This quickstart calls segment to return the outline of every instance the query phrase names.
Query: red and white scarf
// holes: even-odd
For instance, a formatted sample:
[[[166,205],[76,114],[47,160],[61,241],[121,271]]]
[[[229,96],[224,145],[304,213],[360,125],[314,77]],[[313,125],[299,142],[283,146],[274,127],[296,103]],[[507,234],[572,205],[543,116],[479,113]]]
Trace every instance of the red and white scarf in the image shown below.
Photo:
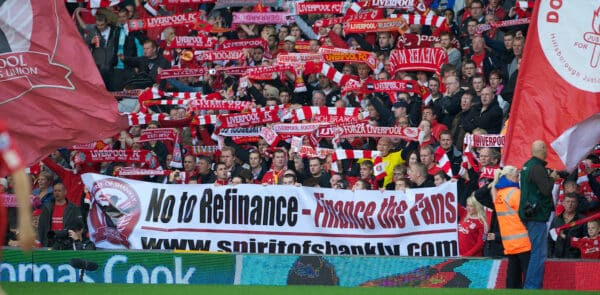
[[[150,123],[152,121],[159,121],[168,120],[168,115],[163,113],[156,114],[138,113],[129,113],[128,115],[127,113],[129,126],[145,125],[146,124]]]
[[[309,75],[314,73],[318,73],[324,75],[339,86],[345,86],[349,83],[356,85],[360,85],[360,82],[354,78],[354,76],[342,74],[343,73],[339,72],[334,68],[325,63],[319,62],[318,63],[312,62],[307,62],[304,69],[304,74]]]
[[[579,186],[580,193],[586,197],[586,199],[590,200],[594,199],[598,199],[600,197],[595,195],[590,185],[589,181],[589,177],[586,170],[586,164],[585,162],[581,162],[578,166],[578,174],[577,183]]]
[[[332,126],[323,126],[318,129],[316,135],[317,137],[332,138],[337,137],[341,138],[354,137],[383,137],[398,138],[410,141],[418,141],[420,132],[419,128],[409,127],[385,127],[375,126],[365,123],[360,123],[358,124],[351,124]]]
[[[74,145],[69,149],[74,150],[86,150],[101,149],[99,143],[98,145],[98,141],[94,141],[96,142],[92,142],[85,144],[80,144]]]
[[[153,88],[148,88],[143,91],[138,97],[140,101],[142,101],[154,99],[158,99],[164,97],[170,97],[182,99],[204,99],[208,100],[215,99],[221,99],[221,95],[217,92],[205,95],[200,92],[168,92],[158,89],[158,87],[151,87]]]
[[[214,61],[221,61],[240,60],[244,60],[246,53],[247,49],[238,49],[234,50],[216,50],[204,51],[198,50],[194,51],[195,60],[199,62]]]
[[[479,24],[475,29],[476,34],[480,34],[489,30],[504,27],[514,26],[519,25],[527,24],[531,21],[530,20],[529,18],[521,18],[517,19],[514,19],[499,21],[489,24]]]
[[[363,51],[355,50],[351,50],[339,48],[320,47],[319,52],[322,56],[325,62],[357,62],[367,64],[371,69],[375,69],[377,66],[377,60],[375,54],[372,52]]]
[[[76,153],[73,163],[78,164],[88,163],[109,162],[131,162],[140,163],[147,162],[151,156],[150,151],[146,150],[81,150]]]
[[[299,122],[303,120],[311,119],[313,116],[320,115],[326,115],[349,116],[358,116],[360,112],[360,108],[348,107],[341,108],[335,107],[311,107],[305,106],[292,111],[292,122]]]
[[[323,27],[327,27],[332,26],[337,24],[341,24],[345,22],[358,20],[361,21],[381,19],[383,16],[383,11],[379,9],[373,9],[366,11],[361,11],[357,14],[351,15],[347,15],[343,17],[336,17],[332,18],[320,19],[316,20],[314,24],[313,23],[313,28],[317,29]],[[353,6],[359,4],[353,3]]]
[[[219,49],[233,50],[249,48],[261,47],[267,51],[268,51],[268,46],[267,41],[262,38],[249,38],[251,39],[231,40],[227,40],[223,41],[223,43],[219,45]]]
[[[127,23],[129,31],[133,31],[153,29],[171,27],[176,27],[190,25],[190,26],[201,22],[202,16],[201,12],[191,12],[193,13],[178,14],[166,16],[155,16],[150,18],[136,19],[131,20]]]
[[[243,101],[221,100],[191,100],[187,107],[187,111],[191,112],[199,110],[218,110],[239,111],[239,112],[250,109],[252,107],[253,103],[249,101]]]
[[[177,131],[173,128],[156,128],[152,129],[146,129],[142,130],[139,140],[139,142],[160,141],[168,140],[169,141],[176,141],[178,135]]]
[[[468,146],[477,147],[503,147],[505,143],[505,135],[499,134],[488,134],[484,135],[466,134],[464,138],[464,144]]]
[[[169,44],[168,44],[167,48],[181,48],[202,49],[210,49],[214,48],[218,43],[218,39],[213,37],[203,36],[176,36],[174,40]]]
[[[142,110],[146,111],[145,107],[157,105],[168,105],[172,106],[176,105],[177,106],[181,106],[189,104],[192,100],[190,99],[167,99],[163,100],[152,100],[144,101]]]
[[[215,125],[219,122],[218,117],[217,115],[201,115],[194,117],[189,125],[196,126]]]
[[[105,8],[118,5],[119,4],[123,2],[125,0],[89,0],[89,3],[87,0],[88,4],[87,7],[92,9],[101,8]],[[81,1],[78,2],[81,3]]]
[[[319,148],[315,149],[314,147],[304,145],[300,147],[298,151],[298,155],[303,158],[312,158],[317,157],[321,159],[323,159],[327,158],[327,156],[331,155],[336,151],[333,149],[323,148]]]
[[[294,15],[322,14],[344,14],[347,9],[346,5],[347,2],[339,1],[334,2],[288,2],[289,6],[289,12]]]
[[[340,124],[344,124],[357,123],[367,121],[365,120],[361,120],[356,116],[334,115],[323,114],[319,114],[317,115],[313,115],[312,120],[313,123],[321,123]]]
[[[278,134],[283,135],[300,136],[305,135],[309,135],[315,132],[319,127],[323,125],[322,123],[305,123],[299,124],[291,123],[277,123],[272,125],[272,130]]]
[[[427,16],[412,14],[402,14],[401,17],[405,19],[409,25],[416,24],[431,26],[448,30],[448,26],[445,17],[438,16],[434,15]]]
[[[237,76],[241,76],[245,75],[248,69],[250,69],[250,67],[248,66],[231,66],[233,67],[228,67],[217,69],[217,72],[221,72],[227,75]]]
[[[193,155],[197,156],[206,155],[211,155],[215,153],[219,150],[218,146],[214,145],[215,146],[192,146],[190,147],[190,151]]]
[[[453,173],[451,167],[451,163],[448,156],[447,156],[446,152],[442,147],[438,147],[435,152],[435,160],[439,168],[446,173],[449,177],[453,177]]]
[[[396,49],[391,52],[389,60],[389,70],[392,75],[399,71],[422,71],[433,72],[439,75],[442,65],[448,63],[448,54],[441,48],[414,48],[410,49]]]
[[[275,24],[288,25],[293,22],[293,18],[291,18],[289,13],[285,12],[234,12],[233,15],[232,25],[243,24],[260,24],[258,25]]]
[[[390,18],[371,20],[356,20],[350,21],[345,23],[344,28],[344,33],[348,34],[353,33],[385,32],[389,32],[391,31],[403,33],[407,31],[409,27],[407,22],[404,18],[398,17],[400,18]]]
[[[289,71],[295,73],[294,69],[291,65],[277,64],[278,65],[268,66],[252,67],[247,70],[246,74],[249,80],[274,80],[274,74],[278,74],[282,78],[285,71]]]
[[[532,11],[534,7],[535,3],[535,1],[533,0],[529,0],[525,1],[521,0],[517,0],[516,3],[515,7],[516,7],[515,11],[519,19],[520,18],[528,18],[532,16]]]
[[[235,128],[222,128],[218,130],[218,134],[219,136],[230,137],[247,137],[254,136],[252,137],[260,136],[261,132],[261,130],[266,127],[237,127]]]
[[[169,164],[170,167],[177,168],[183,168],[183,154],[179,134],[177,133],[174,144],[173,149],[172,159],[170,163]]]
[[[481,171],[479,179],[479,188],[483,187],[485,185],[490,182],[494,179],[495,170],[501,168],[498,166],[489,166],[485,167],[481,167]]]
[[[188,77],[196,77],[203,76],[207,74],[211,73],[211,69],[205,68],[173,68],[169,69],[163,70],[156,76],[158,81],[171,78]]]
[[[349,159],[373,159],[373,164],[374,175],[377,180],[384,178],[386,176],[386,172],[384,166],[382,162],[382,158],[379,151],[373,150],[352,150],[336,149],[331,157],[331,170],[335,172],[339,172],[339,169],[337,163],[338,160]]]
[[[114,171],[114,176],[166,176],[170,174],[172,170],[153,169],[149,169],[133,167],[123,167]]]
[[[440,36],[427,35],[407,33],[406,34],[399,36],[396,43],[396,48],[399,49],[422,48],[428,48],[433,47],[434,43],[440,42]],[[456,38],[453,38],[451,43],[454,48],[459,48],[460,44]]]
[[[299,66],[307,62],[323,62],[323,58],[321,54],[317,53],[282,53],[278,55],[276,60],[278,64],[282,64],[294,66]]]
[[[418,82],[411,80],[374,80],[372,81],[365,82],[359,87],[344,87],[343,92],[348,92],[352,91],[357,92],[363,94],[367,94],[381,92],[387,93],[404,92],[415,92],[419,87]]]
[[[269,123],[279,122],[281,119],[279,115],[279,110],[270,110],[272,111],[260,112],[254,112],[243,114],[224,114],[218,115],[219,122],[218,127],[223,128],[244,127],[264,124]]]

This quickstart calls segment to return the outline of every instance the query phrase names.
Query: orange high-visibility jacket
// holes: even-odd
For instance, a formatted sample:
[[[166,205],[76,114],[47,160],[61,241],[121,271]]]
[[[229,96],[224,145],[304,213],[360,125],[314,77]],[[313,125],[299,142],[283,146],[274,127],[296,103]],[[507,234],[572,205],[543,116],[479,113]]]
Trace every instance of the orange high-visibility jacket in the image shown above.
[[[504,249],[504,253],[508,255],[523,253],[531,250],[531,244],[528,235],[528,231],[520,219],[518,211],[521,194],[520,189],[516,187],[505,187],[497,190],[496,196],[494,202],[498,220],[502,242]]]

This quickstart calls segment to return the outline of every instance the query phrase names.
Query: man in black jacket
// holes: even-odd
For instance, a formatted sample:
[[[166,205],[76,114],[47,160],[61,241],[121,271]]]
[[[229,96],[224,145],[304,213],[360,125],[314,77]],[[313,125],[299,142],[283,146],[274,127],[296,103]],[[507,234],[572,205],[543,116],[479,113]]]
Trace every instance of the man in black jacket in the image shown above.
[[[503,113],[490,87],[487,87],[482,90],[481,101],[481,105],[475,108],[476,113],[475,120],[475,126],[486,130],[490,134],[499,134],[501,130],[503,121]]]
[[[118,31],[117,48],[117,55],[122,54],[126,57],[137,57],[143,55],[143,43],[147,38],[143,31],[129,31],[126,25],[129,20],[129,11],[125,8],[121,8],[118,13],[119,25],[114,28]],[[127,66],[120,60],[118,60],[114,70],[112,82],[111,86],[116,90],[121,90],[127,81],[133,77],[135,73],[133,67]]]
[[[144,56],[140,57],[127,57],[123,55],[119,55],[119,57],[125,64],[125,65],[134,67],[138,69],[138,73],[143,73],[147,74],[152,81],[156,81],[157,76],[160,69],[169,69],[171,66],[170,62],[162,56],[158,54],[158,47],[156,43],[152,40],[146,40],[143,45]]]
[[[82,228],[83,218],[80,209],[66,199],[66,186],[62,183],[58,183],[54,185],[54,202],[45,205],[40,215],[38,229],[38,239],[43,246],[48,247],[53,247],[56,240],[52,241],[49,240],[48,235],[56,237],[60,235],[61,232],[66,233],[70,230]]]
[[[99,70],[105,84],[108,90],[113,90],[112,83],[112,77],[114,68],[117,64],[117,54],[119,35],[119,30],[115,27],[108,24],[107,17],[103,14],[96,14],[96,23],[94,27],[85,39],[86,44],[90,47],[94,60]]]

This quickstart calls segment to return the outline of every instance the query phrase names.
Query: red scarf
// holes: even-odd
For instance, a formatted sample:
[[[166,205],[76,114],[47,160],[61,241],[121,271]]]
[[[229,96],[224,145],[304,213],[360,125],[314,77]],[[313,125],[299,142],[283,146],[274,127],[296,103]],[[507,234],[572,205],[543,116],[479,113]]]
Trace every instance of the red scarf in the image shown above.
[[[153,129],[146,129],[142,130],[140,137],[139,142],[160,141],[166,140],[171,141],[176,141],[177,135],[178,134],[174,128],[157,128]]]
[[[384,166],[382,162],[382,158],[379,151],[369,150],[350,150],[336,149],[331,157],[331,170],[335,172],[339,171],[337,163],[338,160],[349,159],[373,159],[373,166],[375,179],[378,180],[385,178],[387,174]]]
[[[290,12],[296,15],[319,14],[345,14],[345,2],[339,1],[334,2],[292,2],[290,5]]]
[[[210,62],[219,61],[231,61],[229,60],[243,61],[246,55],[246,49],[238,49],[234,50],[220,50],[200,51],[198,50],[194,52],[195,59],[199,62],[203,62],[212,61]]]
[[[167,45],[167,48],[179,48],[202,49],[210,49],[214,48],[218,43],[218,39],[213,37],[203,36],[176,36],[174,40]]]
[[[448,54],[441,48],[415,48],[411,49],[392,50],[389,60],[389,71],[394,75],[399,71],[424,71],[433,72],[439,75],[442,65],[448,63]]]
[[[383,11],[379,9],[373,9],[375,10],[361,11],[357,14],[351,15],[347,14],[346,16],[342,17],[329,18],[321,19],[316,20],[312,27],[317,29],[323,27],[327,27],[332,26],[337,24],[341,24],[348,21],[361,20],[360,21],[381,19],[383,16]],[[354,6],[357,3],[353,3]]]
[[[407,22],[404,18],[398,17],[400,18],[391,18],[371,20],[356,20],[350,21],[345,23],[344,27],[344,31],[346,34],[355,33],[386,32],[393,31],[403,33],[407,31],[409,27]]]
[[[332,107],[302,107],[292,111],[292,122],[299,122],[303,120],[311,119],[314,115],[327,115],[348,116],[352,116],[357,117],[360,112],[360,108],[348,107],[344,108]]]
[[[165,16],[157,16],[149,18],[135,19],[128,21],[128,27],[129,31],[133,31],[153,29],[159,28],[183,26],[190,25],[194,25],[201,22],[202,16],[201,12],[194,12],[190,13],[180,14]]]
[[[212,155],[218,151],[218,146],[214,145],[215,146],[192,146],[191,145],[189,153],[190,151],[194,156],[207,155]]]
[[[305,75],[316,74],[320,74],[324,75],[339,86],[345,86],[349,83],[357,85],[360,85],[360,83],[355,76],[347,75],[343,74],[327,64],[320,62],[308,62],[305,64],[304,73]]]
[[[157,76],[158,81],[171,78],[188,77],[196,77],[203,76],[207,74],[211,73],[211,69],[203,68],[188,67],[186,68],[174,68],[162,70]]]
[[[124,167],[117,169],[113,172],[114,176],[166,176],[170,174],[172,170],[152,169],[148,169],[132,167]]]
[[[255,112],[244,114],[224,114],[218,115],[219,123],[218,128],[244,127],[264,124],[269,123],[280,122],[279,110],[270,110],[272,111],[260,112]]]
[[[377,66],[377,62],[375,54],[371,52],[355,50],[351,50],[340,48],[332,48],[323,46],[319,49],[319,53],[323,55],[322,56],[325,62],[358,62],[367,64],[370,68],[374,70]]]
[[[89,163],[108,162],[130,162],[141,163],[149,161],[151,156],[150,151],[146,150],[80,150],[74,158],[74,163],[77,164]]]
[[[239,111],[239,112],[247,110],[251,108],[253,104],[252,102],[246,101],[219,100],[191,100],[186,111],[190,112],[200,110],[218,110]]]
[[[419,137],[419,129],[412,127],[383,127],[375,126],[365,123],[361,123],[357,124],[339,125],[333,126],[332,125],[320,127],[315,134],[319,138],[330,138],[365,137],[383,137],[398,138],[410,141],[418,141]]]

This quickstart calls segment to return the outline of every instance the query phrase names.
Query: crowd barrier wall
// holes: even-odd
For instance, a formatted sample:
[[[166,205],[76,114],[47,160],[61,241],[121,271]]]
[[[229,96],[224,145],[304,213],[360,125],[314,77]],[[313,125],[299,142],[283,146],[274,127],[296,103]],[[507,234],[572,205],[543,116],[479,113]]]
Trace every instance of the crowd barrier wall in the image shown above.
[[[130,283],[251,285],[267,285],[282,286],[294,284],[338,285],[345,287],[375,286],[392,287],[452,287],[490,289],[504,288],[506,265],[507,260],[491,259],[471,259],[411,257],[334,256],[263,255],[196,253],[181,251],[70,251],[36,250],[27,254],[15,249],[4,249],[0,269],[0,280],[15,282],[77,282],[80,278],[80,272],[69,264],[73,258],[96,263],[99,267],[93,271],[86,271],[82,281],[89,283]],[[600,261],[578,260],[547,260],[544,289],[600,290],[600,281],[597,277]]]

